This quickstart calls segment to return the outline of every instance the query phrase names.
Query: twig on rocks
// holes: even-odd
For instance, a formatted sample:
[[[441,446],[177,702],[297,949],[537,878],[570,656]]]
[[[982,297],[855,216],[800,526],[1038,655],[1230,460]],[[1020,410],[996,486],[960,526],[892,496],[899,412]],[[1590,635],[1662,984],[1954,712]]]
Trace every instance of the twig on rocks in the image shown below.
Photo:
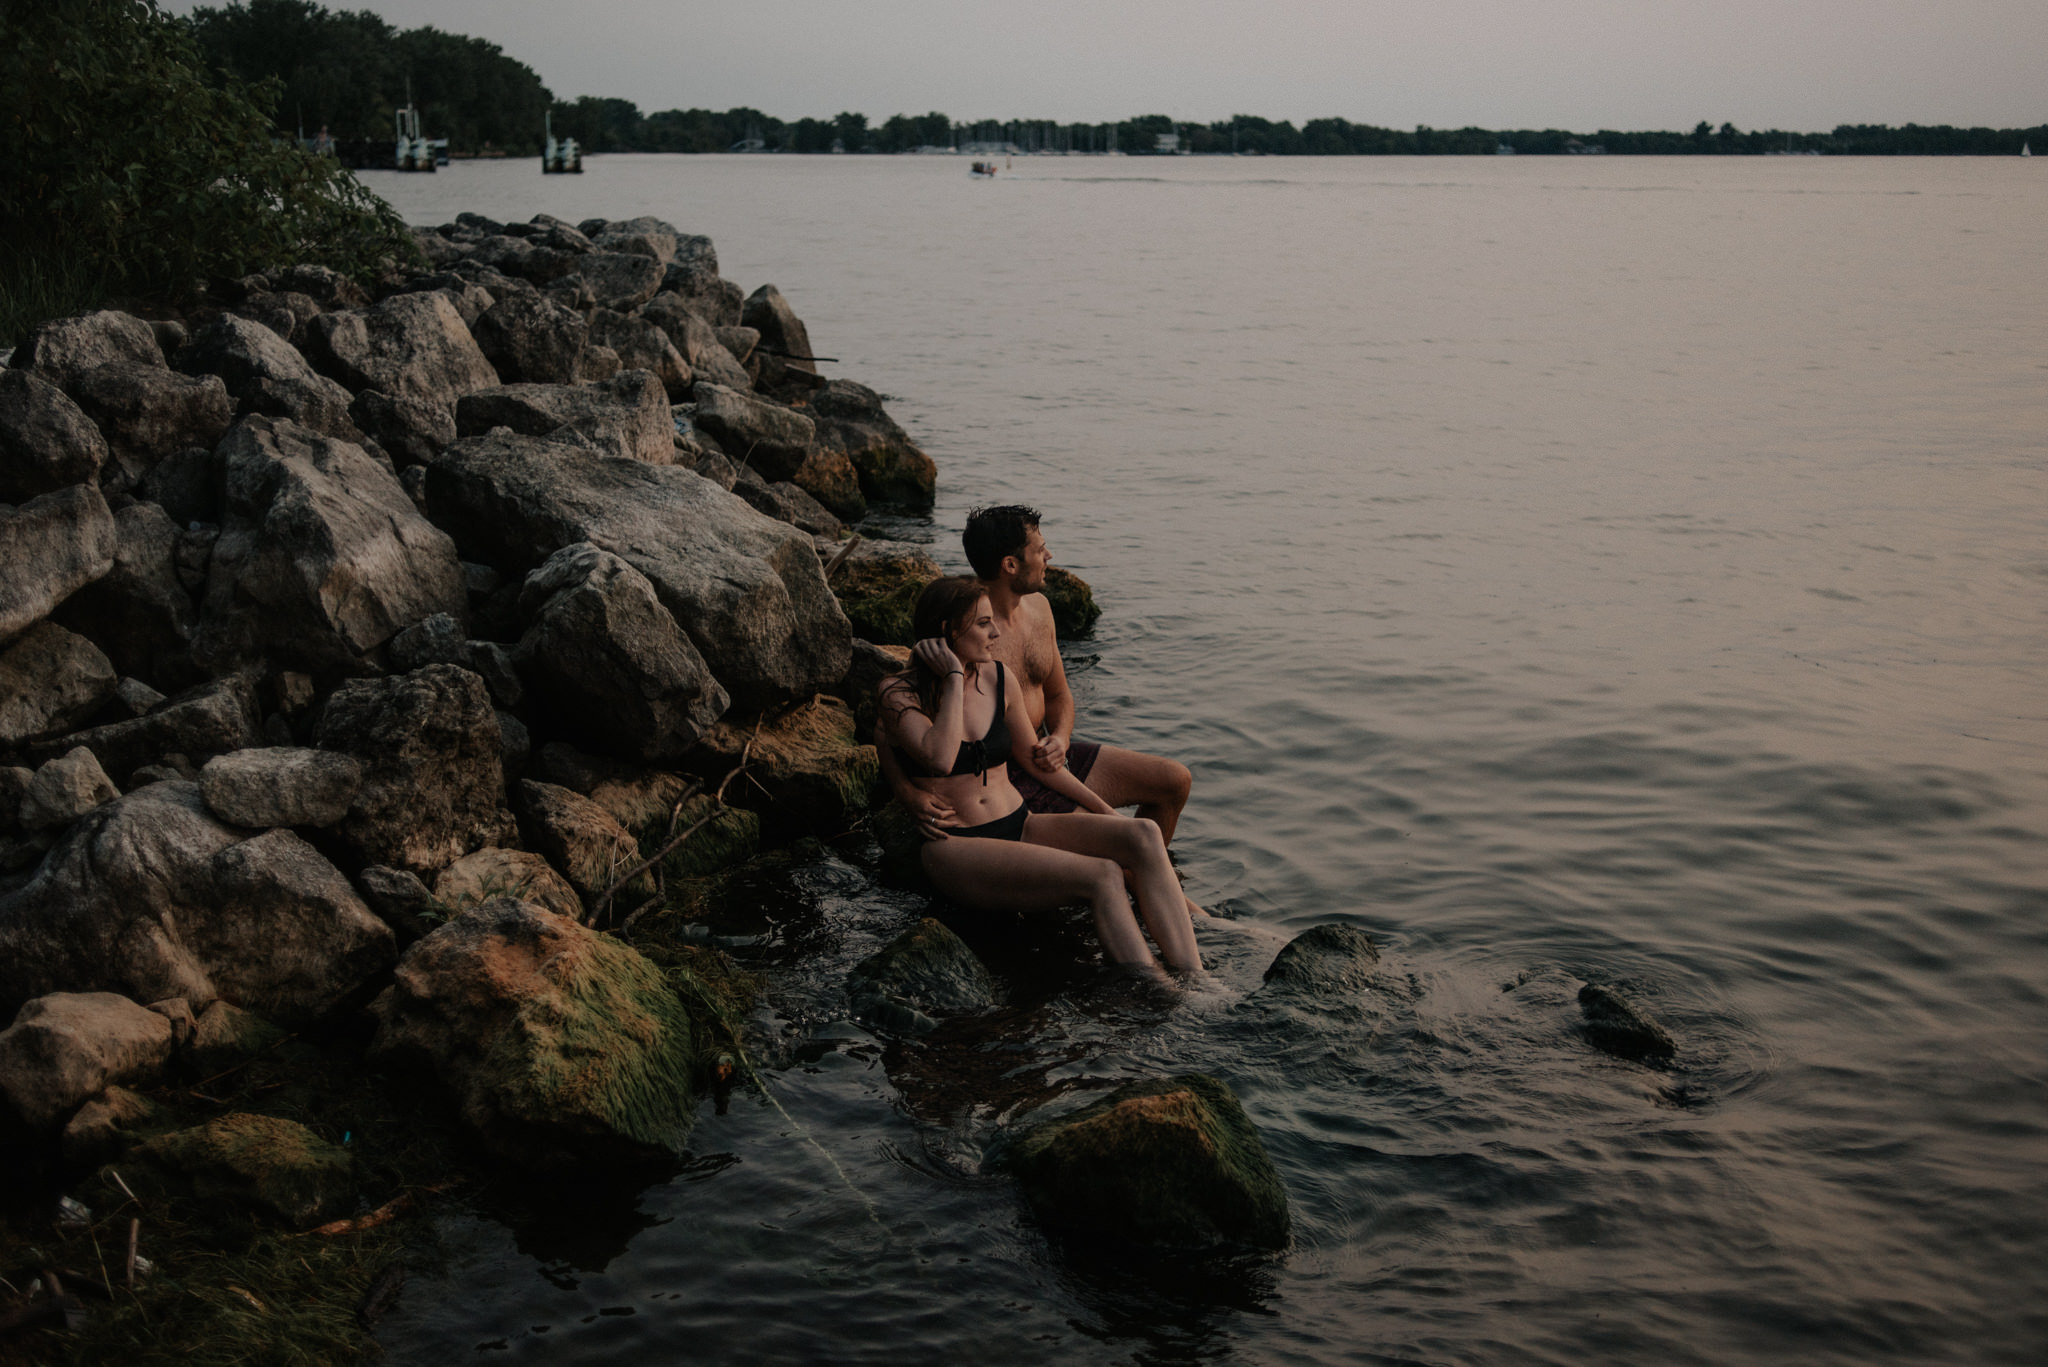
[[[125,1286],[132,1292],[135,1285],[140,1223],[139,1218],[130,1217],[125,1262]]]
[[[854,549],[864,538],[856,531],[825,567],[824,576],[828,582],[830,581]]]
[[[128,1198],[140,1208],[146,1208],[146,1204],[132,1191],[121,1177],[117,1170],[110,1166],[107,1170],[112,1179]]]
[[[457,1184],[454,1180],[405,1192],[372,1211],[361,1216],[337,1220],[305,1231],[306,1236],[334,1236],[357,1233],[380,1227],[409,1212],[417,1202],[419,1192],[438,1193],[447,1190]]]
[[[651,897],[627,916],[620,926],[618,934],[623,936],[629,933],[633,927],[643,916],[664,904],[666,896],[658,890],[655,895]]]

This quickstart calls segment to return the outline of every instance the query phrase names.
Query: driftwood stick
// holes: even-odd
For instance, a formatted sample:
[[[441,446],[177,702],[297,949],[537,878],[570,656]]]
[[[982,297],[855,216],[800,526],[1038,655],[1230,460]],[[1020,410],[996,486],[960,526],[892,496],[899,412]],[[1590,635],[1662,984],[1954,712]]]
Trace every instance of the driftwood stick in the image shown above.
[[[118,1172],[110,1166],[107,1170],[109,1174],[126,1196],[140,1208],[146,1208],[146,1204],[130,1189]]]
[[[635,923],[648,913],[661,906],[665,900],[664,894],[659,891],[629,914],[621,924],[618,933],[622,936],[630,932]]]
[[[125,1262],[125,1285],[131,1291],[135,1288],[140,1223],[139,1218],[130,1217]]]
[[[446,1181],[403,1193],[365,1215],[333,1221],[303,1232],[308,1236],[335,1236],[360,1232],[379,1227],[407,1213],[416,1203],[420,1192],[433,1194],[445,1191],[457,1185],[457,1181]]]
[[[824,572],[825,577],[829,582],[853,550],[863,539],[862,535],[855,532],[833,557],[827,565]]]
[[[754,351],[792,360],[838,363],[839,358],[807,355],[756,343]]]

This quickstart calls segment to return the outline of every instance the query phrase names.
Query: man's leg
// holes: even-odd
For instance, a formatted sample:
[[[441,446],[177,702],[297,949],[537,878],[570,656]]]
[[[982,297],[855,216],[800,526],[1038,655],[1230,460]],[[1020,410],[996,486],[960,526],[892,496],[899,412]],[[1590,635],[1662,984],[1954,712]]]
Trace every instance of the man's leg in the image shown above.
[[[1170,759],[1103,745],[1084,781],[1098,795],[1114,807],[1137,805],[1137,815],[1156,822],[1166,840],[1171,841],[1180,815],[1190,796],[1192,777],[1188,768]]]

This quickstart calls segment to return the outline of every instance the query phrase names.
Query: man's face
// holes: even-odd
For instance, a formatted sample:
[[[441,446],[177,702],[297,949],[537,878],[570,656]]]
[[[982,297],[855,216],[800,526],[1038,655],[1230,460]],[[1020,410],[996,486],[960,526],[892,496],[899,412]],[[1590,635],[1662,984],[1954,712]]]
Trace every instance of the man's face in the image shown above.
[[[1039,528],[1034,526],[1027,529],[1026,542],[1021,556],[1006,557],[1006,565],[1010,570],[1009,580],[1012,591],[1022,595],[1043,591],[1050,558],[1045,540]]]

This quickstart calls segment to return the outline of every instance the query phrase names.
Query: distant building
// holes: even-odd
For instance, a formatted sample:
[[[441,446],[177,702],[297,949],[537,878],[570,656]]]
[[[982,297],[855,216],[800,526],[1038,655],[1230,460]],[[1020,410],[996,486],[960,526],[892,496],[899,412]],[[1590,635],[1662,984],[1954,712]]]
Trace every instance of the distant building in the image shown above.
[[[1517,150],[1514,146],[1504,143],[1498,143],[1495,151],[1495,155],[1500,156],[1510,156],[1517,155]]]
[[[1589,144],[1573,137],[1567,140],[1564,146],[1566,153],[1576,155],[1603,155],[1607,153],[1603,145],[1595,143]]]
[[[1177,132],[1169,132],[1156,135],[1155,152],[1162,154],[1178,154],[1180,150],[1180,138]]]

